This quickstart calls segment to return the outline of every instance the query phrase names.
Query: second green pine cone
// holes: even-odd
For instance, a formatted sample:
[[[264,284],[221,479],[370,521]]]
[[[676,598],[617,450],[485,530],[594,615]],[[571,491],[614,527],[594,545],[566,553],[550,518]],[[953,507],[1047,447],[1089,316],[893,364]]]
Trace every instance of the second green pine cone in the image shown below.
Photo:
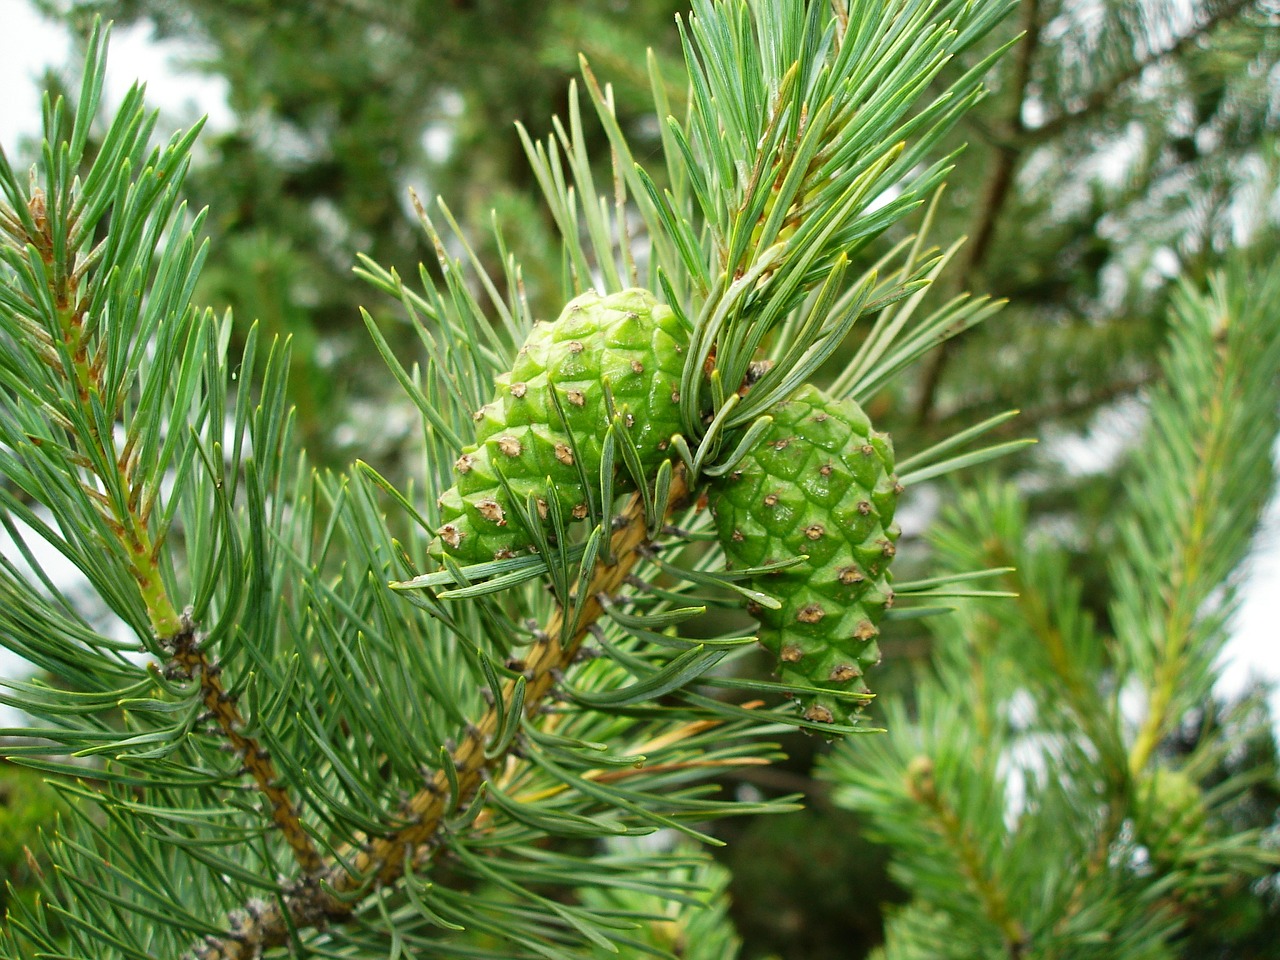
[[[760,622],[759,641],[776,656],[781,681],[822,690],[866,692],[864,671],[879,662],[878,623],[893,597],[889,570],[899,532],[892,520],[901,488],[893,471],[893,452],[888,437],[873,430],[867,417],[853,400],[834,400],[809,384],[772,410],[772,426],[738,467],[712,484],[707,497],[722,545],[732,568],[755,567],[806,555],[804,563],[752,579],[751,587],[783,601],[780,610],[751,607]],[[857,708],[839,697],[815,693],[800,698],[806,718],[820,723],[846,720]]]

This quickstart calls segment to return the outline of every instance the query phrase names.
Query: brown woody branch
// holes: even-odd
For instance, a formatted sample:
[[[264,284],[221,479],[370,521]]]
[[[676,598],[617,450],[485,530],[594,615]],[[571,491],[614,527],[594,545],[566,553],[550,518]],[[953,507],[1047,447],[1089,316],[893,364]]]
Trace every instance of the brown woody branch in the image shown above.
[[[969,289],[988,256],[998,221],[1010,195],[1017,166],[1028,150],[1047,141],[1106,107],[1120,90],[1154,65],[1176,56],[1215,30],[1219,25],[1240,15],[1253,0],[1228,0],[1205,16],[1201,21],[1165,47],[1138,58],[1091,91],[1077,109],[1063,112],[1032,130],[1027,128],[1022,118],[1022,108],[1030,80],[1034,57],[1039,47],[1039,0],[1025,0],[1021,12],[1024,35],[1017,51],[1012,80],[1015,93],[1007,116],[990,137],[995,155],[978,207],[977,217],[954,280],[958,289]],[[949,340],[936,353],[923,378],[916,414],[918,424],[930,423],[935,415],[938,389],[953,351]]]
[[[200,635],[188,617],[184,615],[182,631],[165,643],[172,653],[171,672],[184,679],[198,681],[206,710],[243,761],[245,769],[270,804],[272,819],[290,847],[301,869],[308,875],[319,873],[324,864],[289,795],[280,784],[280,779],[269,753],[254,740],[243,733],[245,724],[234,697],[222,684],[220,667],[210,660],[200,644]]]
[[[1022,110],[1030,80],[1034,59],[1040,44],[1040,15],[1039,0],[1024,0],[1021,10],[1022,38],[1017,48],[1012,81],[1013,90],[1009,110],[993,140],[995,157],[984,185],[976,222],[970,231],[955,278],[957,288],[966,291],[988,255],[997,224],[1011,191],[1017,166],[1021,159],[1023,148],[1017,144],[1024,130]],[[936,351],[925,373],[917,408],[917,423],[926,424],[933,418],[939,386],[955,341],[949,339]]]

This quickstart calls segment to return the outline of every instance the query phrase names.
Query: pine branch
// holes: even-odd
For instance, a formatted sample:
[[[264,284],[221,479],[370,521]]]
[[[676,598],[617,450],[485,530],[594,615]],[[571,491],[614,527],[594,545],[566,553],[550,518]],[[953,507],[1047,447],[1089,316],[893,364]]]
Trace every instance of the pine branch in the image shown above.
[[[1084,122],[1115,102],[1116,94],[1149,68],[1181,56],[1222,25],[1240,16],[1250,4],[1248,0],[1227,0],[1209,5],[1209,12],[1169,44],[1136,57],[1122,69],[1091,89],[1078,110],[1064,110],[1043,124],[1028,129],[1024,119],[1028,91],[1037,78],[1036,59],[1046,49],[1039,43],[1042,15],[1037,2],[1023,1],[1020,18],[1023,34],[1004,86],[1009,89],[1008,114],[993,121],[990,149],[992,157],[979,201],[975,205],[961,268],[953,278],[958,289],[973,289],[987,259],[1006,205],[1015,193],[1016,171],[1035,150],[1053,141],[1059,141],[1075,124]],[[955,343],[947,343],[934,356],[923,374],[916,403],[916,424],[930,425],[937,415],[938,395],[955,351]],[[1123,207],[1123,199],[1113,197],[1103,212],[1113,218]],[[1136,184],[1130,185],[1134,198],[1148,199],[1152,192]],[[1005,286],[999,292],[1020,301],[1017,290]],[[1045,68],[1065,69],[1060,63]],[[1212,221],[1206,218],[1206,230]]]
[[[63,426],[63,437],[32,423],[26,439],[56,443],[73,466],[68,479],[80,474],[77,491],[98,515],[100,537],[105,533],[140,597],[157,651],[167,656],[171,680],[196,681],[203,701],[271,806],[272,816],[304,871],[318,870],[321,859],[265,748],[246,733],[244,719],[219,678],[220,669],[199,646],[199,629],[187,613],[180,613],[160,561],[167,529],[154,516],[161,480],[155,467],[165,456],[146,423],[154,386],[132,382],[137,372],[120,363],[123,351],[146,346],[149,323],[162,324],[158,309],[199,260],[188,237],[186,253],[171,256],[182,247],[173,244],[157,272],[155,299],[147,317],[112,304],[109,267],[127,271],[138,251],[121,250],[115,237],[131,228],[156,234],[172,215],[194,130],[150,158],[150,167],[119,187],[126,201],[113,209],[116,233],[87,253],[95,222],[105,211],[95,191],[95,177],[113,174],[98,167],[88,175],[83,194],[65,180],[66,168],[52,172],[48,191],[36,187],[22,212],[3,208],[5,258],[25,290],[16,304],[10,294],[7,304],[43,348],[45,383],[29,382],[31,387],[44,392],[46,408]],[[102,147],[108,158],[115,152],[141,161],[149,126],[136,93],[127,98],[122,118]],[[92,61],[105,50],[106,34],[95,32],[74,136],[82,137],[95,109],[101,78]],[[198,321],[185,333],[167,334],[158,350],[179,356],[204,340],[204,328]],[[38,252],[40,269],[20,259],[24,248]],[[11,203],[16,186],[6,164],[2,171]],[[177,316],[189,309],[184,301],[171,304]],[[167,376],[168,370],[152,368],[151,377]],[[112,426],[123,424],[123,442]],[[188,416],[178,403],[177,415]]]
[[[53,307],[54,330],[35,328],[53,378],[61,422],[71,427],[65,439],[68,457],[88,475],[80,489],[93,501],[129,559],[129,569],[144,602],[153,631],[160,637],[177,634],[181,630],[180,617],[161,580],[147,513],[142,509],[143,489],[132,444],[119,450],[114,436],[104,430],[95,404],[107,401],[112,420],[121,413],[122,397],[104,379],[105,356],[86,326],[96,320],[90,316],[88,295],[80,289],[86,264],[80,261],[79,247],[85,242],[74,227],[58,238],[54,235],[45,192],[37,186],[27,203],[27,218],[6,210],[2,215],[9,228],[3,242],[15,253],[30,245],[39,254],[46,289],[39,294],[29,290],[25,297],[28,307],[38,311],[37,298]],[[78,434],[73,425],[84,424],[86,429]]]
[[[1204,738],[1175,754],[1164,747],[1175,730],[1211,702],[1217,659],[1233,607],[1235,575],[1275,479],[1270,455],[1280,424],[1273,391],[1280,374],[1280,333],[1273,316],[1280,275],[1270,266],[1252,272],[1237,263],[1201,293],[1184,284],[1172,312],[1162,380],[1151,389],[1151,426],[1135,452],[1113,565],[1112,638],[1102,633],[1061,546],[1028,530],[1021,493],[1014,488],[960,495],[935,539],[944,569],[1017,562],[1017,600],[995,604],[977,597],[960,601],[951,621],[937,620],[933,670],[915,688],[919,716],[907,721],[899,704],[889,705],[889,737],[835,754],[825,769],[837,803],[868,813],[875,833],[895,845],[893,870],[915,899],[890,929],[888,957],[953,956],[951,944],[964,942],[967,952],[1062,956],[1090,948],[1101,930],[1124,956],[1168,957],[1184,931],[1196,928],[1209,899],[1270,870],[1275,857],[1257,832],[1232,821],[1229,804],[1247,790],[1248,775],[1227,778],[1219,772],[1233,740]],[[1135,719],[1133,706],[1121,707],[1117,690],[1139,691],[1147,697]]]
[[[881,314],[842,390],[877,390],[939,339],[991,315],[996,305],[959,299],[921,317],[914,313],[939,264],[922,239],[909,241],[851,285],[844,276],[851,256],[931,194],[949,167],[930,152],[979,94],[985,59],[916,113],[912,104],[943,64],[993,25],[1007,5],[925,0],[883,11],[701,0],[685,34],[696,93],[688,125],[669,124],[672,193],[660,193],[621,137],[608,88],[587,85],[615,152],[612,195],[598,195],[576,98],[546,147],[525,142],[565,242],[565,325],[535,325],[514,259],[493,279],[442,203],[447,241],[419,209],[440,268],[412,295],[395,274],[367,264],[366,275],[407,307],[426,355],[422,367],[406,366],[369,316],[374,342],[422,415],[425,489],[401,492],[365,464],[339,479],[310,474],[293,454],[292,421],[283,392],[286,351],[270,351],[256,395],[241,385],[229,401],[228,326],[189,306],[203,252],[173,214],[193,133],[140,164],[147,128],[136,97],[103,145],[103,165],[84,179],[85,219],[68,216],[67,190],[47,190],[51,205],[11,204],[1,221],[44,244],[5,250],[18,284],[3,287],[7,338],[28,348],[0,358],[0,376],[23,422],[0,436],[0,466],[29,498],[55,512],[57,532],[17,497],[0,492],[4,523],[51,599],[15,564],[0,559],[0,624],[71,692],[33,682],[8,684],[50,727],[34,730],[21,755],[51,773],[73,772],[43,740],[104,759],[95,787],[68,785],[79,820],[50,841],[44,897],[70,929],[68,946],[55,945],[39,904],[3,934],[6,948],[89,952],[94,937],[131,960],[182,951],[199,960],[243,960],[283,946],[452,950],[447,938],[503,937],[515,956],[557,957],[635,926],[543,891],[554,886],[626,887],[625,866],[542,849],[547,839],[622,837],[666,827],[715,843],[686,822],[787,806],[704,799],[711,773],[771,761],[760,733],[791,726],[832,735],[864,730],[843,718],[865,700],[843,633],[831,631],[841,663],[800,680],[786,672],[799,657],[787,647],[781,683],[710,670],[743,654],[755,637],[738,630],[694,641],[672,630],[710,607],[781,610],[770,578],[809,556],[729,564],[706,515],[680,518],[682,545],[660,552],[654,543],[686,500],[749,457],[800,447],[792,435],[760,443],[778,399],[815,404],[800,430],[844,438],[838,455],[859,486],[847,508],[866,520],[869,540],[841,543],[840,580],[861,663],[872,664],[894,547],[892,449],[856,405],[806,385],[864,314]],[[116,646],[96,633],[44,573],[11,516],[65,552],[137,636]],[[107,238],[88,255],[86,328],[67,310],[81,266],[60,244],[68,222],[90,229],[109,210]],[[917,455],[917,477],[995,456],[998,447],[952,456],[995,420]],[[650,227],[648,262],[632,249],[631,203]],[[450,554],[463,540],[445,512],[478,524],[473,555]],[[833,529],[832,505],[803,526],[806,547]],[[825,698],[803,715],[750,698]],[[142,648],[166,666],[147,668],[125,655]],[[81,138],[95,101],[86,96],[74,129]],[[795,622],[816,625],[827,611],[807,605]],[[241,369],[259,370],[252,331]],[[650,289],[593,293],[642,279]],[[456,873],[477,892],[440,880]]]
[[[388,837],[370,838],[361,848],[341,850],[320,877],[311,876],[276,904],[245,912],[230,937],[210,937],[190,952],[196,960],[247,960],[260,956],[263,950],[286,944],[300,931],[348,920],[364,899],[399,880],[411,865],[415,870],[427,864],[438,848],[438,836],[447,815],[470,804],[484,783],[517,747],[516,739],[508,739],[504,748],[494,754],[504,714],[523,705],[523,713],[531,722],[541,714],[557,683],[578,655],[582,643],[604,611],[601,601],[622,587],[648,545],[650,522],[645,513],[643,497],[636,493],[618,516],[609,542],[614,564],[598,566],[582,596],[574,596],[569,612],[559,607],[522,660],[521,680],[507,682],[501,700],[470,728],[450,759],[448,767],[436,773],[432,782],[405,805],[399,816],[409,824]],[[680,470],[671,486],[671,511],[681,506],[688,492]],[[576,625],[567,633],[566,620]]]
[[[951,0],[883,10],[855,9],[843,20],[827,17],[823,4],[810,5],[801,17],[794,9],[698,3],[683,33],[694,91],[686,124],[669,120],[664,134],[671,191],[660,192],[649,175],[635,168],[605,92],[588,76],[588,86],[613,147],[624,160],[623,175],[655,242],[655,267],[697,330],[681,383],[687,436],[699,440],[707,406],[714,417],[721,402],[704,381],[719,376],[723,384],[741,384],[758,350],[772,340],[790,344],[799,334],[800,305],[828,283],[839,288],[849,260],[893,222],[927,201],[946,175],[952,157],[933,159],[929,154],[982,93],[981,78],[1004,50],[985,56],[917,110],[907,112],[949,60],[995,26],[1013,5],[1005,2],[971,6]],[[744,426],[747,406],[766,408],[815,372],[826,354],[813,350],[790,369],[777,369],[735,419]],[[800,341],[833,345],[842,341],[866,305],[848,297]],[[553,180],[548,151],[530,154],[544,184]],[[911,295],[918,277],[906,270],[897,276],[897,298]],[[591,185],[575,176],[581,196],[593,196]],[[587,204],[583,219],[595,216]]]
[[[912,761],[907,770],[907,790],[912,799],[929,811],[935,829],[951,849],[987,918],[1003,934],[1005,954],[1010,960],[1022,960],[1029,946],[1028,935],[1010,909],[1002,889],[988,873],[987,861],[957,814],[939,793],[934,779],[932,761],[922,756]]]
[[[1097,758],[1097,768],[1107,782],[1123,787],[1125,772],[1124,750],[1111,711],[1099,708],[1096,682],[1107,666],[1093,620],[1082,608],[1084,589],[1057,543],[1038,543],[1029,526],[1025,502],[1013,486],[979,488],[960,495],[948,512],[948,521],[932,538],[945,570],[1000,568],[1010,571],[1003,577],[1012,599],[981,612],[979,624],[965,629],[969,642],[939,654],[941,658],[963,660],[962,672],[981,675],[983,685],[991,683],[982,662],[993,655],[1019,661],[1019,668],[1032,683],[1029,691],[1048,722],[1078,729]],[[974,711],[982,713],[994,708],[1007,693],[998,685],[974,702]]]
[[[1136,472],[1132,493],[1136,518],[1122,530],[1126,550],[1114,569],[1119,594],[1114,610],[1117,634],[1148,697],[1144,719],[1129,751],[1129,769],[1135,778],[1148,766],[1158,745],[1183,713],[1208,694],[1214,676],[1213,663],[1233,601],[1231,592],[1214,602],[1246,548],[1272,474],[1269,450],[1277,428],[1277,415],[1269,395],[1280,373],[1280,343],[1269,310],[1280,280],[1274,270],[1250,283],[1239,270],[1214,280],[1207,297],[1184,287],[1174,306],[1171,350],[1164,362],[1166,384],[1153,401],[1152,436],[1163,450],[1159,460],[1144,460]],[[1158,589],[1159,603],[1154,605],[1148,589]]]
[[[243,732],[248,726],[238,706],[236,695],[226,689],[221,678],[222,670],[201,647],[201,633],[184,614],[181,629],[175,636],[160,638],[161,645],[171,653],[172,659],[166,671],[169,679],[197,682],[200,699],[237,756],[242,757],[245,768],[269,805],[273,822],[293,852],[298,865],[306,876],[315,877],[323,867],[324,862],[301,818],[300,813],[267,749],[259,742]]]

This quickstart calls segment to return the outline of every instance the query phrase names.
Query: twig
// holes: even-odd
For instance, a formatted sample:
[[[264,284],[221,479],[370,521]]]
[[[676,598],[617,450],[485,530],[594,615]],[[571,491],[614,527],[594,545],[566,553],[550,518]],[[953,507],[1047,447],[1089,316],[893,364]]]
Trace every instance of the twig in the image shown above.
[[[1005,950],[1009,960],[1020,960],[1025,957],[1030,946],[1028,936],[1020,921],[1011,912],[1003,891],[987,869],[987,865],[971,834],[954,810],[938,792],[932,762],[927,757],[917,756],[907,769],[907,787],[911,798],[929,810],[940,833],[952,848],[959,862],[961,871],[970,883],[988,919],[1000,930],[1005,942]]]
[[[97,479],[102,489],[82,480],[81,489],[127,553],[130,574],[145,605],[150,628],[170,659],[164,669],[171,677],[198,683],[203,704],[243,762],[245,768],[270,805],[272,820],[285,838],[304,874],[316,874],[325,864],[307,831],[266,749],[243,732],[246,726],[233,695],[221,684],[220,669],[200,646],[201,633],[187,612],[179,613],[162,576],[148,515],[149,507],[142,504],[143,485],[135,480],[136,452],[127,442],[122,452],[111,431],[99,431],[93,405],[110,394],[103,381],[102,364],[93,354],[87,305],[82,299],[83,263],[77,264],[77,249],[70,233],[56,237],[45,192],[36,188],[26,207],[33,228],[24,239],[38,251],[45,268],[47,284],[66,347],[66,358],[58,363],[59,373],[75,391],[75,401],[83,410],[89,432],[78,437],[69,426],[68,458]],[[127,493],[122,497],[111,497],[102,492],[116,487]],[[3,216],[7,230],[17,221],[10,212]],[[89,457],[87,448],[94,447],[101,456]]]
[[[199,683],[202,702],[244,763],[245,768],[270,804],[272,819],[292,850],[299,865],[306,874],[317,874],[325,863],[302,823],[297,809],[287,791],[280,785],[282,781],[268,752],[256,741],[242,732],[245,725],[234,696],[221,683],[221,668],[210,660],[200,644],[200,634],[188,616],[183,614],[183,630],[163,643],[172,653],[172,672]]]

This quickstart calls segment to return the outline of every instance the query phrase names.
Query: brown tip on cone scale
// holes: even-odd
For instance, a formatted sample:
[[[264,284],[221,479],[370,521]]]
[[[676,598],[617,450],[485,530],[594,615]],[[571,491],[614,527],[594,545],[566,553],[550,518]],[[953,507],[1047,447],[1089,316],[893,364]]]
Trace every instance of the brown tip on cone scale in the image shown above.
[[[825,617],[826,612],[821,605],[815,603],[806,605],[797,612],[796,616],[796,620],[803,623],[810,624],[819,622]]]
[[[830,709],[822,705],[814,704],[807,708],[804,713],[804,718],[810,721],[820,723],[834,723],[835,718]]]
[[[505,514],[501,506],[496,500],[490,499],[484,499],[477,502],[475,506],[477,510],[484,519],[495,523],[499,526],[506,526]]]
[[[865,578],[864,574],[855,566],[849,566],[841,569],[838,574],[839,581],[844,584],[855,584],[863,581]]]

